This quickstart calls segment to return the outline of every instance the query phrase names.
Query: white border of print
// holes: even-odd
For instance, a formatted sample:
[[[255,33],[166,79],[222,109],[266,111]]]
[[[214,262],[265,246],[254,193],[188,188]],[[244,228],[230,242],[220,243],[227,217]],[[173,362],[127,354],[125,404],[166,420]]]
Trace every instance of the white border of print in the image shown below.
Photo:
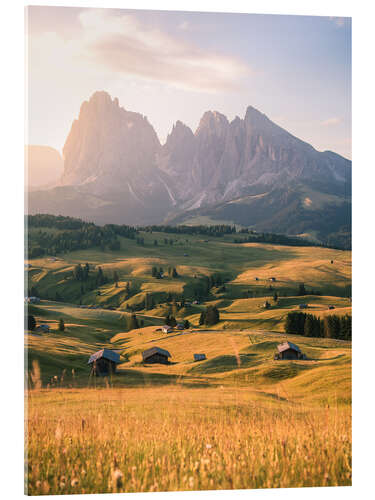
[[[353,487],[341,488],[314,488],[294,489],[132,494],[130,498],[171,499],[189,499],[198,497],[205,500],[222,498],[289,499],[315,499],[317,495],[323,499],[370,498],[374,459],[373,406],[373,371],[371,367],[375,334],[370,316],[374,299],[372,294],[374,229],[372,208],[374,179],[373,143],[374,139],[374,102],[373,91],[375,87],[372,50],[374,46],[373,32],[374,10],[370,2],[319,0],[304,2],[288,0],[199,0],[181,0],[177,2],[169,0],[40,1],[35,4],[47,5],[202,11],[313,15],[353,17],[353,188],[354,210],[353,228],[354,272],[353,276],[354,304],[354,335],[353,392],[354,396]],[[23,340],[23,200],[24,68],[24,7],[28,3],[22,0],[14,0],[3,6],[1,20],[2,73],[1,82],[2,137],[1,230],[2,269],[1,276],[1,332],[3,350],[12,351],[12,358],[2,359],[2,397],[1,428],[3,437],[0,461],[2,496],[8,499],[23,498]],[[78,498],[102,499],[115,497],[107,495],[83,495]],[[11,364],[4,367],[6,360]]]

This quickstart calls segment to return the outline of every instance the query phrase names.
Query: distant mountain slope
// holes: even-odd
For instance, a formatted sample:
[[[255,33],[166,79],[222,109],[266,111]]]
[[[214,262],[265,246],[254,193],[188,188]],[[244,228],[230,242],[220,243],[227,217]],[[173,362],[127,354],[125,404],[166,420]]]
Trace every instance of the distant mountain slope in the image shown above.
[[[50,186],[59,182],[64,168],[64,162],[59,152],[55,149],[47,146],[35,145],[27,145],[25,148],[25,180],[29,188],[46,187]]]
[[[30,194],[29,213],[45,212],[84,217],[101,223],[150,224],[165,221],[184,221],[207,214],[214,219],[232,221],[261,230],[278,231],[293,234],[311,231],[323,239],[334,233],[350,232],[351,176],[351,162],[332,152],[318,152],[312,146],[288,133],[250,105],[243,119],[236,117],[231,123],[223,114],[208,110],[203,116],[195,133],[180,121],[175,124],[165,144],[161,145],[152,126],[144,116],[124,109],[105,92],[96,92],[89,101],[82,104],[78,119],[74,121],[64,147],[64,172],[60,182],[65,188]]]

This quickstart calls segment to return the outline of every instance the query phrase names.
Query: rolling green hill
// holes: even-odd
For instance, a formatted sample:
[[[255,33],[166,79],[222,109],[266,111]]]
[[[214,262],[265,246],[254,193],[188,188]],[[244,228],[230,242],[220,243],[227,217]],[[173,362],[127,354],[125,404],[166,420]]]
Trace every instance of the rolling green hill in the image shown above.
[[[49,324],[50,332],[25,331],[26,379],[28,390],[28,484],[30,494],[93,492],[114,492],[351,485],[351,341],[284,334],[284,323],[288,312],[298,311],[301,303],[307,304],[306,312],[322,318],[333,313],[338,316],[351,314],[351,252],[317,247],[295,247],[257,243],[235,244],[230,236],[174,235],[152,231],[136,234],[140,240],[120,237],[120,250],[89,248],[28,260],[25,269],[30,294],[41,297],[41,302],[25,307],[38,324]],[[103,347],[121,354],[117,373],[109,377],[92,377],[88,364],[89,356]],[[274,360],[277,345],[286,340],[296,343],[308,359],[285,361]],[[167,350],[172,355],[168,365],[143,363],[142,352],[155,345]],[[166,314],[173,311],[178,320],[189,319],[190,329],[163,334],[161,330]],[[213,326],[198,325],[201,312],[209,305],[217,305],[221,320]],[[77,279],[77,265],[86,266],[90,268],[84,280]],[[134,312],[142,327],[129,330],[129,319]],[[309,295],[296,296],[302,282]],[[195,362],[194,353],[204,353],[207,359]],[[66,326],[63,332],[58,329],[61,318]]]
[[[317,247],[292,247],[258,243],[234,244],[229,236],[218,238],[195,235],[173,235],[155,232],[140,232],[144,244],[137,244],[136,240],[120,237],[121,249],[116,251],[93,249],[80,250],[27,261],[28,288],[43,299],[39,304],[29,305],[29,313],[34,315],[39,323],[48,323],[52,331],[48,333],[26,335],[30,362],[38,360],[45,385],[65,370],[65,379],[72,383],[72,368],[76,384],[87,384],[89,371],[87,365],[88,355],[103,347],[115,348],[124,355],[114,384],[172,383],[179,379],[190,384],[250,384],[257,387],[271,386],[280,382],[294,384],[298,393],[299,387],[295,379],[315,380],[315,374],[321,370],[333,377],[342,378],[342,371],[350,370],[350,342],[290,336],[313,361],[280,363],[273,360],[276,344],[285,339],[284,322],[289,311],[298,311],[301,303],[308,304],[306,312],[322,318],[333,312],[327,308],[334,305],[336,315],[350,314],[351,252]],[[177,302],[176,320],[188,319],[191,326],[189,332],[176,332],[167,336],[156,330],[173,306],[173,297]],[[172,353],[172,365],[142,366],[141,351],[156,344]],[[199,326],[200,313],[209,304],[218,306],[220,322],[212,327]],[[195,304],[196,292],[207,277],[219,273],[223,281],[223,286],[212,286],[207,296]],[[73,276],[74,266],[87,264],[90,268],[88,281],[78,281]],[[134,311],[144,327],[128,332],[128,318]],[[205,352],[207,361],[193,363],[194,352]],[[108,281],[103,284],[95,284],[98,266]],[[161,280],[152,276],[152,267],[163,268],[164,276]],[[302,281],[309,295],[301,297],[296,295]],[[341,397],[345,400],[348,378],[344,377]],[[65,332],[57,330],[60,317],[65,321]],[[167,268],[176,268],[177,277],[169,277]],[[262,307],[266,299],[271,305],[269,309]],[[183,296],[186,304],[181,308],[179,302]],[[118,276],[117,287],[113,279],[115,271]],[[279,295],[276,303],[272,298],[275,292]],[[146,308],[145,300],[152,301]]]

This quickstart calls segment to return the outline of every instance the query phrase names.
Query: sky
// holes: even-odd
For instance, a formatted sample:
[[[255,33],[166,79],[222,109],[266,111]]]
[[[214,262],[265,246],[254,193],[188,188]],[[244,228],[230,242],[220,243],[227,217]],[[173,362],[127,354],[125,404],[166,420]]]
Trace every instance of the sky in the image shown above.
[[[81,103],[98,90],[106,90],[113,98],[118,96],[120,107],[146,115],[163,144],[177,119],[181,120],[195,131],[204,112],[213,109],[224,114],[231,120],[238,116],[243,118],[249,104],[264,113],[273,121],[320,151],[331,150],[351,159],[351,18],[331,17],[129,10],[34,6],[27,9],[27,94],[28,98],[27,143],[52,146],[61,152],[72,123],[78,116]]]

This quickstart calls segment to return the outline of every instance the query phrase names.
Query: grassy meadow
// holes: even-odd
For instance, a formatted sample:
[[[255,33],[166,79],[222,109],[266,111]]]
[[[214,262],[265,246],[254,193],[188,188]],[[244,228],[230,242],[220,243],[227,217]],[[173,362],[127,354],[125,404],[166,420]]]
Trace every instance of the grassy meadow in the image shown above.
[[[30,495],[51,494],[193,490],[351,485],[351,342],[284,334],[286,313],[299,310],[299,304],[306,303],[308,312],[318,316],[351,314],[351,252],[317,247],[293,247],[263,244],[234,244],[229,236],[219,238],[144,232],[145,246],[121,237],[121,251],[88,250],[29,260],[26,272],[29,287],[34,286],[43,298],[39,304],[29,304],[28,309],[38,323],[49,324],[50,333],[25,331],[27,399],[26,428],[26,490]],[[91,377],[87,362],[90,355],[103,347],[116,350],[121,360],[116,374],[108,378]],[[118,287],[111,281],[95,289],[85,289],[71,277],[74,266],[88,262],[92,273],[100,265],[106,276],[119,275]],[[186,298],[187,304],[177,312],[177,320],[189,319],[189,330],[162,334],[160,328],[170,307],[166,297],[168,293]],[[219,272],[225,279],[225,290],[213,287],[206,302],[194,304],[192,292],[198,279]],[[309,359],[294,361],[275,361],[273,356],[279,343],[286,340],[296,343]],[[142,363],[142,350],[158,346],[171,352],[171,363],[151,365]],[[212,327],[199,326],[199,315],[208,304],[216,304],[220,313],[220,322]],[[178,276],[158,279],[151,276],[152,266],[176,268]],[[132,306],[144,327],[128,331],[127,324]],[[155,299],[152,309],[140,309],[147,295]],[[299,297],[296,291],[303,281],[309,295]],[[207,360],[194,362],[193,353],[206,353]],[[65,331],[58,330],[59,319],[64,319]],[[266,299],[272,304],[268,310],[262,307]],[[126,283],[130,283],[131,295],[126,294]],[[173,245],[164,243],[164,238],[173,239]],[[272,300],[275,290],[279,296],[277,301]]]

